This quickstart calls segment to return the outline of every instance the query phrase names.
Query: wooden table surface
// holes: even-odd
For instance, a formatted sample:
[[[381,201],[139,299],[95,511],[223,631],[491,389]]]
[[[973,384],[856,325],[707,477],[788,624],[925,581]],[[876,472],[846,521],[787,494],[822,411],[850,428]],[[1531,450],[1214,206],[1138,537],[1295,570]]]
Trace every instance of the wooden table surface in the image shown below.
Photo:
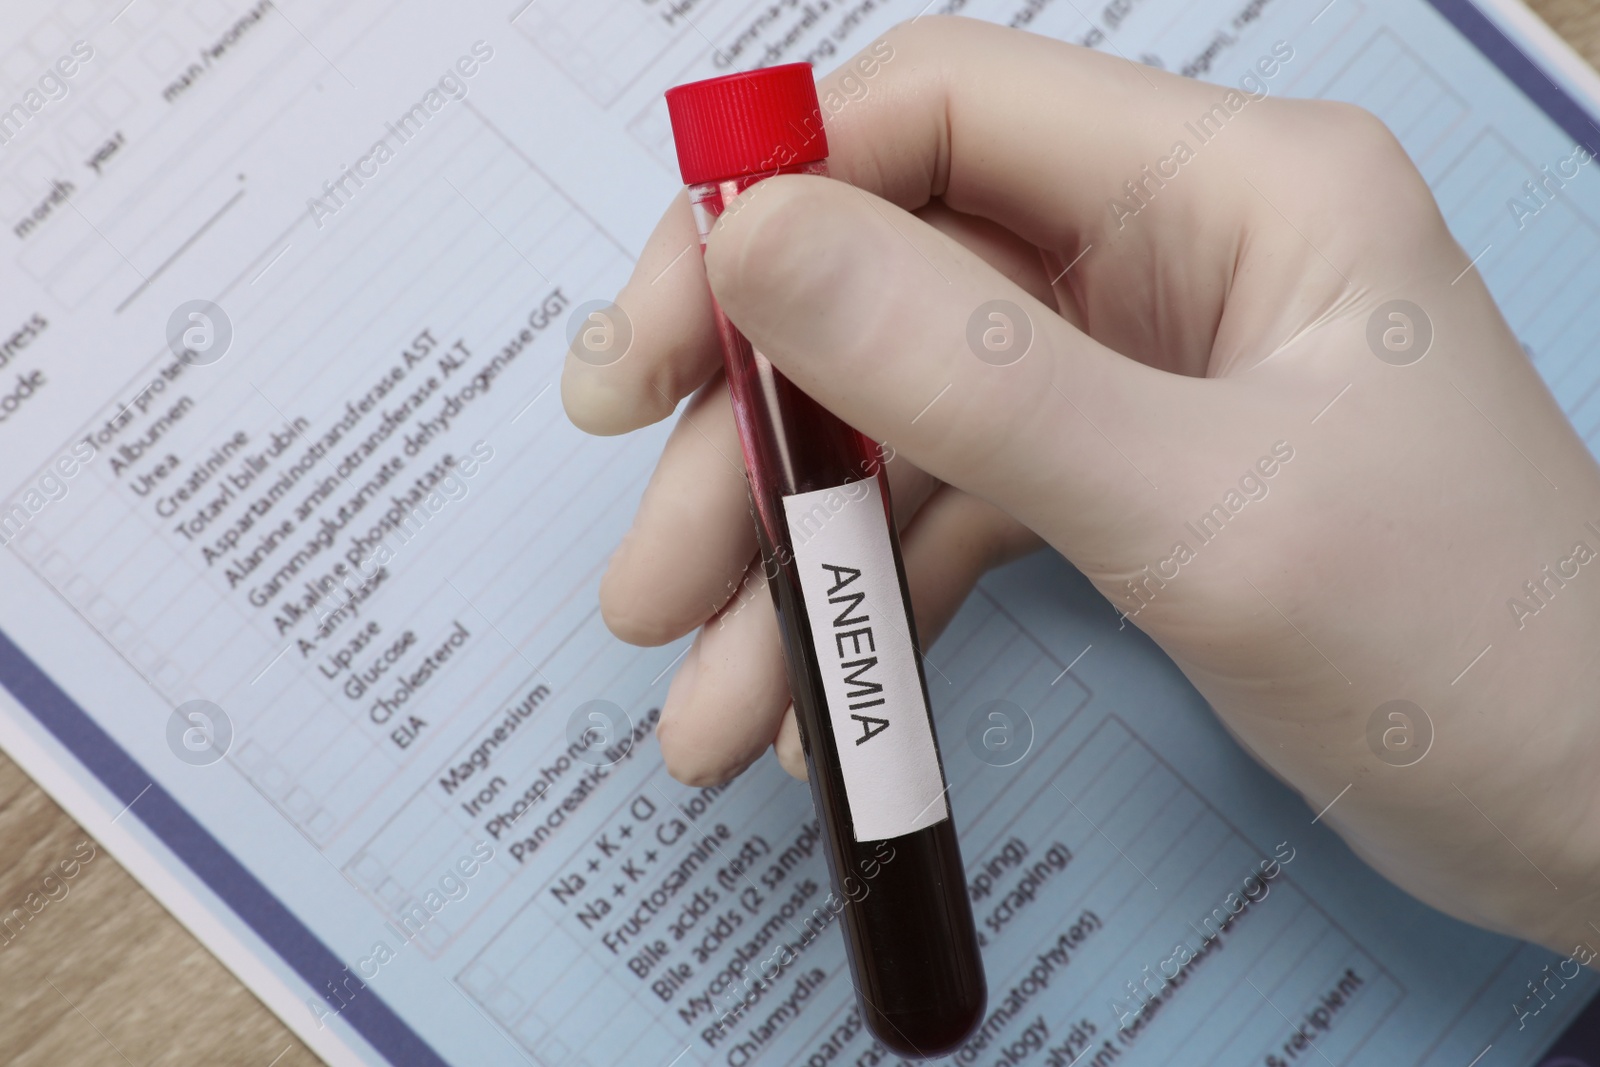
[[[14,941],[0,947],[0,1061],[11,1067],[144,1067],[148,1065],[243,1065],[247,1067],[306,1067],[321,1062],[101,848],[68,884],[67,896],[45,907]],[[8,910],[38,888],[41,877],[60,863],[90,853],[81,843],[93,840],[5,756],[0,753],[0,900]],[[1594,65],[1600,66],[1600,0],[1531,0],[1531,6]]]

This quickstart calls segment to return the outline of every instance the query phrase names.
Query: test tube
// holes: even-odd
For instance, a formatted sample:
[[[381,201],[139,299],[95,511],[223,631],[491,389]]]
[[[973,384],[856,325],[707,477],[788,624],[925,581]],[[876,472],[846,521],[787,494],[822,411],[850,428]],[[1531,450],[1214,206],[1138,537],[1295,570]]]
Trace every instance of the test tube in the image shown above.
[[[830,872],[860,1012],[873,1036],[906,1058],[941,1056],[958,1048],[984,1017],[986,986],[890,501],[888,477],[876,445],[792,385],[712,301],[747,472],[758,539],[779,620],[785,659],[816,811],[823,826]],[[681,85],[665,93],[681,172],[688,189],[703,250],[710,229],[742,191],[778,174],[827,175],[827,142],[810,65],[798,62]]]

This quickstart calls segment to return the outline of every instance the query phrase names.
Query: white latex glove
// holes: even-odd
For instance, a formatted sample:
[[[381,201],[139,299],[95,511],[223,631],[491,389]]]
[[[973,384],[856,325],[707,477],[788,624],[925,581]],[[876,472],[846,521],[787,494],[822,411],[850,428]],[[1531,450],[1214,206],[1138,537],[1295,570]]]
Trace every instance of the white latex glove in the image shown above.
[[[1568,952],[1599,923],[1600,567],[1600,481],[1595,464],[1530,365],[1400,145],[1374,117],[1351,106],[1234,93],[1028,34],[961,19],[924,18],[901,27],[819,84],[829,108],[830,179],[786,175],[761,184],[714,231],[702,264],[685,198],[670,206],[618,302],[635,326],[632,351],[607,368],[569,359],[561,388],[570,417],[593,433],[621,433],[664,417],[694,392],[601,590],[605,618],[622,639],[652,645],[703,628],[672,684],[658,733],[670,771],[692,784],[731,777],[773,744],[787,769],[804,773],[769,595],[764,588],[706,289],[778,368],[823,404],[897,454],[889,466],[919,630],[930,643],[986,568],[1048,542],[1164,648],[1243,744],[1318,810],[1350,786],[1324,818],[1370,864],[1416,896],[1458,917]],[[1003,367],[975,356],[968,320],[992,299],[1020,306],[1035,336],[1024,358]],[[1405,722],[1379,717],[1395,753],[1369,742],[1369,722],[1391,700],[1413,701],[1432,723],[1431,750],[1407,767]]]

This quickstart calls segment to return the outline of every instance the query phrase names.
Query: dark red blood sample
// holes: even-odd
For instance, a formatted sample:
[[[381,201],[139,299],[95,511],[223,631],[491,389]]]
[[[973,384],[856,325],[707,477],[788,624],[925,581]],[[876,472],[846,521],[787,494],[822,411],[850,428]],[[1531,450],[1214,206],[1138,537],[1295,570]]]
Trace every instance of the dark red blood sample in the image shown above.
[[[975,1030],[985,1011],[986,987],[941,760],[934,740],[923,667],[879,448],[785,379],[716,306],[727,377],[747,468],[758,536],[779,619],[787,668],[815,805],[824,829],[829,867],[862,1017],[875,1037],[899,1055],[929,1057],[951,1053]],[[667,94],[680,163],[703,241],[740,192],[776,174],[826,175],[826,141],[809,64],[793,64],[676,87]]]

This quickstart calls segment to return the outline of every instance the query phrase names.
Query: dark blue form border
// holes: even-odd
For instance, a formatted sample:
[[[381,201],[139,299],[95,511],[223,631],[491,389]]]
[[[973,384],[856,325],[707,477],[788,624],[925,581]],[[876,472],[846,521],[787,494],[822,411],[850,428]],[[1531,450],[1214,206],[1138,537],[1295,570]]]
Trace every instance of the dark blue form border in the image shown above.
[[[313,989],[341,988],[350,976],[344,964],[238,860],[0,630],[0,683],[92,773],[119,799],[135,807],[134,814]],[[356,993],[339,1014],[395,1067],[448,1067],[447,1063],[369,987]],[[331,1008],[338,1010],[339,1002],[323,993]]]
[[[1555,123],[1578,143],[1594,154],[1600,134],[1586,109],[1576,101],[1470,0],[1426,0],[1430,5],[1465,37]]]
[[[304,980],[316,991],[339,984],[348,976],[345,965],[241,863],[0,631],[0,683],[91,772],[114,794],[130,804],[137,797],[139,819]],[[1587,112],[1469,0],[1426,0],[1576,142],[1595,152],[1597,134]],[[339,1014],[395,1067],[448,1067],[447,1063],[378,996],[366,988]],[[325,995],[332,1008],[338,1003]]]

